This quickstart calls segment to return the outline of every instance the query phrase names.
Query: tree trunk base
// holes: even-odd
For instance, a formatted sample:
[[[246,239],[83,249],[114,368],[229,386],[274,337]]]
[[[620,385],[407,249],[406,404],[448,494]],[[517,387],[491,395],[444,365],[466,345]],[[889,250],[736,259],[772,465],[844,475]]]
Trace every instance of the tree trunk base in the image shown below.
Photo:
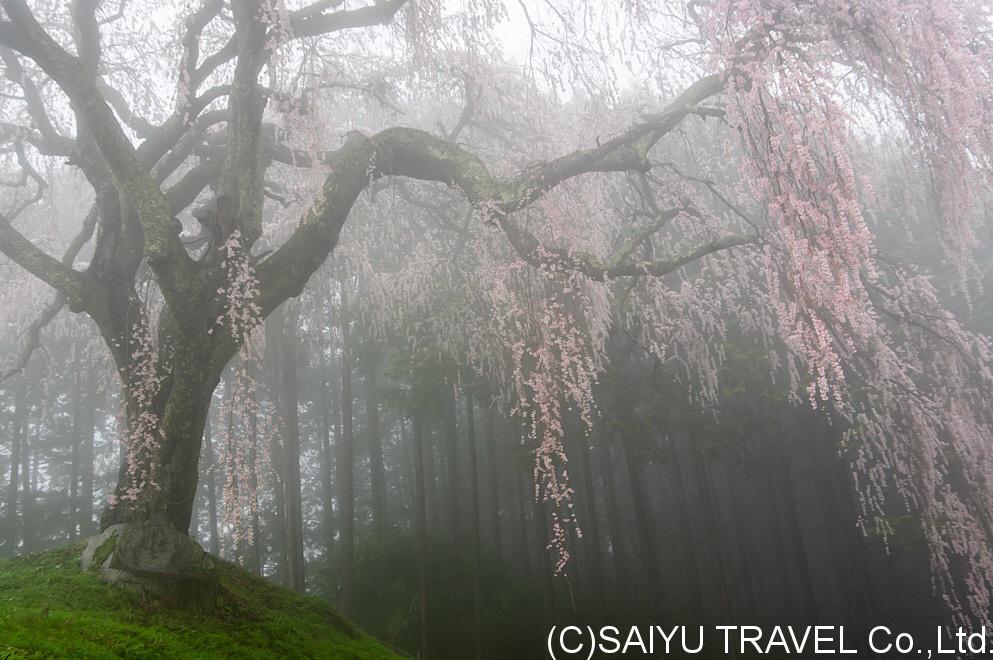
[[[133,590],[147,596],[178,601],[186,606],[193,605],[212,606],[222,592],[213,559],[193,540],[163,520],[138,523],[121,523],[113,525],[87,540],[81,559],[82,570],[93,570],[106,583]]]

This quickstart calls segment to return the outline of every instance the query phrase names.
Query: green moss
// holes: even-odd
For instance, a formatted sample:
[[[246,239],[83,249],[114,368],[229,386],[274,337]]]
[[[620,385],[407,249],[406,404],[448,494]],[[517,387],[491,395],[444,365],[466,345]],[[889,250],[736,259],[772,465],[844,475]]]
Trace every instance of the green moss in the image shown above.
[[[93,566],[102,566],[113,552],[116,547],[117,539],[117,534],[112,534],[94,551],[93,560]]]
[[[277,658],[382,659],[399,657],[384,646],[354,628],[323,601],[284,590],[227,562],[217,561],[223,593],[219,604],[208,613],[193,611],[182,603],[155,600],[101,583],[94,573],[79,571],[81,544],[49,552],[0,562],[0,660],[8,658]]]

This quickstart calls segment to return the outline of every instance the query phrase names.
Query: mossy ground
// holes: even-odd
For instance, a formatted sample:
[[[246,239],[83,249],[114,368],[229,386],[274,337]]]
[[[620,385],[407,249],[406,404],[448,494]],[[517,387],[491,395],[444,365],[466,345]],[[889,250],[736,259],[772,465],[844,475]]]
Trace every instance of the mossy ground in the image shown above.
[[[358,660],[397,658],[396,654],[355,628],[319,599],[300,595],[281,588],[228,563],[218,562],[223,595],[219,603],[208,610],[193,611],[182,603],[152,599],[101,583],[94,574],[80,571],[81,544],[40,554],[0,561],[0,659],[17,658],[317,658]]]

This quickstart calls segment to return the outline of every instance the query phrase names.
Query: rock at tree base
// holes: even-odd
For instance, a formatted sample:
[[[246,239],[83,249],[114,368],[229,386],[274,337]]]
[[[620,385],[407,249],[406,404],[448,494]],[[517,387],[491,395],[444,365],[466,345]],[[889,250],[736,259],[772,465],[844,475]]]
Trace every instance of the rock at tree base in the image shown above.
[[[221,591],[213,560],[196,542],[167,523],[152,521],[140,523],[118,523],[88,539],[82,554],[81,563],[83,570],[95,570],[105,583],[133,589],[147,595],[169,598],[192,599],[209,605]]]

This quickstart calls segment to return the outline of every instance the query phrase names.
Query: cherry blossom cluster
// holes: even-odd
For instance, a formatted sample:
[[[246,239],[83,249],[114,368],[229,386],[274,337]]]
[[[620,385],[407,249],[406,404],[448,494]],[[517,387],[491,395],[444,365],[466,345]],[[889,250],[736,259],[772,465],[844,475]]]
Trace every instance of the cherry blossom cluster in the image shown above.
[[[855,457],[853,476],[860,498],[863,526],[873,526],[885,536],[889,533],[886,513],[893,488],[909,509],[919,512],[939,592],[963,624],[972,619],[987,622],[988,603],[993,596],[993,557],[989,549],[990,513],[984,504],[993,492],[993,415],[993,341],[970,331],[941,306],[937,293],[927,277],[892,273],[892,284],[876,284],[881,309],[899,324],[890,333],[900,335],[900,342],[889,341],[885,334],[863,349],[853,366],[866,372],[862,380],[867,383],[847,412],[852,421],[846,440]]]
[[[267,437],[259,430],[271,426],[273,416],[269,408],[259,402],[260,384],[255,374],[262,352],[261,310],[255,302],[259,293],[259,284],[248,255],[242,244],[240,232],[235,230],[222,246],[222,266],[226,274],[226,283],[216,291],[224,300],[224,310],[215,323],[229,332],[239,345],[238,360],[220,411],[222,421],[218,462],[223,468],[223,523],[236,544],[242,541],[253,543],[255,529],[251,522],[258,519],[259,489],[269,463],[268,443],[260,442],[260,437]]]
[[[217,294],[224,299],[224,312],[216,318],[215,326],[224,327],[242,348],[250,349],[249,337],[261,322],[261,311],[256,302],[259,292],[259,283],[248,255],[242,244],[240,231],[234,230],[221,247],[222,260],[221,267],[225,270],[226,278],[225,284],[217,289]],[[208,331],[213,333],[213,327]]]
[[[271,401],[260,401],[258,381],[253,372],[254,361],[241,359],[227,385],[224,401],[219,411],[220,426],[218,461],[223,470],[222,500],[223,504],[222,522],[235,548],[240,548],[242,542],[252,544],[255,540],[255,521],[259,520],[260,486],[266,483],[271,464],[269,451],[270,443],[260,441],[264,438],[272,440],[278,437],[278,426]]]
[[[109,495],[109,501],[112,507],[120,501],[136,502],[149,489],[157,488],[157,479],[152,469],[154,457],[160,444],[160,419],[155,410],[156,398],[160,388],[162,377],[159,371],[157,351],[144,318],[132,323],[130,335],[127,339],[128,357],[125,391],[126,395],[122,412],[124,418],[118,422],[125,427],[121,437],[125,449],[125,468],[128,476],[126,489],[122,492]]]
[[[769,230],[762,261],[767,291],[790,354],[787,361],[794,386],[804,386],[811,405],[829,403],[849,421],[849,448],[856,456],[853,476],[860,493],[866,521],[886,532],[892,487],[919,517],[929,546],[935,583],[959,617],[986,620],[993,591],[993,554],[986,503],[992,498],[989,382],[993,354],[987,340],[966,331],[941,305],[926,278],[897,273],[881,274],[863,208],[874,196],[870,183],[858,179],[849,153],[862,114],[880,122],[896,117],[930,172],[947,254],[964,277],[975,240],[971,222],[979,186],[992,180],[993,142],[988,116],[993,104],[993,42],[988,31],[977,35],[975,25],[988,25],[991,15],[988,2],[889,2],[845,0],[800,4],[783,0],[726,0],[708,4],[705,32],[714,49],[715,64],[725,75],[727,119],[744,154],[740,170],[743,191],[766,206]],[[838,84],[837,67],[846,66],[850,73]]]

